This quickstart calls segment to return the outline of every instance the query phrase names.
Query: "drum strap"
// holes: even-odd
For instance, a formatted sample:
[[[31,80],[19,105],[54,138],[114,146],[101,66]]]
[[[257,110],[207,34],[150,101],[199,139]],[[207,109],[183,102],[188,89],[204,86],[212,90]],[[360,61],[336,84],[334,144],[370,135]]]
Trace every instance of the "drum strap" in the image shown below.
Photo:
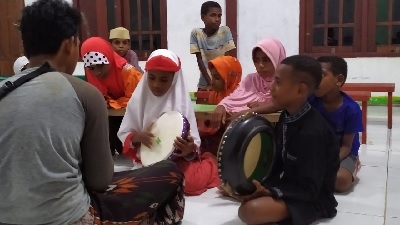
[[[13,82],[9,81],[5,82],[3,86],[1,87],[0,88],[0,100],[3,98],[11,92],[25,83],[45,73],[56,71],[47,63],[49,62],[45,62],[41,67],[30,73],[19,78]]]

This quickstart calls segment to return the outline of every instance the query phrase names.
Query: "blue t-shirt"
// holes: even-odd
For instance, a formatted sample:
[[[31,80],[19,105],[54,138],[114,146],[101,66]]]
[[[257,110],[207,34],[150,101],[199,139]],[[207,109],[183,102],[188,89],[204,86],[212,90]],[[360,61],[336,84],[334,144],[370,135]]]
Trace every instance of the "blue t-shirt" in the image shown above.
[[[336,134],[341,147],[344,134],[355,133],[350,154],[354,156],[358,156],[358,152],[360,145],[359,136],[359,132],[363,132],[362,113],[360,107],[352,98],[345,93],[341,91],[343,98],[343,104],[338,110],[330,112],[326,111],[321,98],[317,97],[313,95],[309,97],[309,102],[328,122]]]

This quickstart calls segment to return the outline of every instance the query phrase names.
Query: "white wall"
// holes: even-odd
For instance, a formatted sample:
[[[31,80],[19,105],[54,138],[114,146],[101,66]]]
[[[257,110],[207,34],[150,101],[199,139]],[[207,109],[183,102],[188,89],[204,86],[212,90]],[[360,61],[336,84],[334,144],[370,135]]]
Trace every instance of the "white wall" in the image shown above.
[[[24,0],[25,4],[26,5],[30,5],[31,3],[37,1],[35,0]],[[68,1],[72,3],[72,0],[65,0]]]
[[[396,92],[393,94],[396,96],[400,96],[400,69],[399,71],[400,63],[400,57],[386,58],[382,57],[372,58],[347,58],[346,60],[348,63],[349,69],[348,82],[350,83],[354,82],[355,83],[396,83]],[[372,93],[376,96],[381,96],[386,95],[381,93]]]
[[[255,70],[251,58],[251,51],[258,40],[268,37],[274,37],[280,40],[284,44],[288,56],[299,53],[299,0],[238,0],[238,44],[238,57],[242,64],[244,76]],[[195,56],[189,53],[190,31],[195,27],[202,27],[203,24],[200,18],[200,8],[203,1],[197,0],[167,0],[167,6],[168,12],[167,14],[168,48],[176,53],[180,56],[182,62],[184,75],[190,91],[196,91],[199,76],[199,72]],[[395,95],[400,96],[400,61],[400,57],[394,58],[348,58],[349,73],[348,82],[395,82],[398,88]],[[225,0],[217,0],[221,5],[223,9],[223,18],[222,25],[226,24],[225,15]],[[79,63],[74,73],[78,75],[84,74],[82,63]],[[25,0],[26,5],[36,0]],[[382,97],[383,93],[374,93]],[[139,62],[142,67],[144,67],[144,62]]]
[[[243,76],[255,71],[255,68],[253,64],[251,52],[257,42],[262,39],[272,37],[276,38],[282,42],[286,49],[287,55],[297,54],[299,50],[299,43],[298,39],[299,35],[299,2],[295,0],[238,0],[238,50],[238,56],[243,68]]]

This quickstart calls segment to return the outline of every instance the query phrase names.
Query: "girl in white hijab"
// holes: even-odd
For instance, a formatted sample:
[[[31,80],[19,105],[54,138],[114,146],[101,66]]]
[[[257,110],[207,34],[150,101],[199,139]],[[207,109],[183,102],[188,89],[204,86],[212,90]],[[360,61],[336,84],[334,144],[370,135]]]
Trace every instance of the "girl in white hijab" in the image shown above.
[[[184,81],[179,57],[174,53],[165,49],[160,49],[153,52],[146,63],[144,76],[143,76],[128,103],[127,109],[119,130],[118,136],[123,144],[123,153],[133,159],[136,168],[142,167],[139,151],[141,145],[150,146],[154,137],[148,130],[152,123],[160,117],[163,113],[171,111],[178,111],[187,118],[190,124],[190,136],[185,140],[179,137],[175,140],[174,147],[181,151],[177,156],[176,162],[185,175],[185,194],[190,195],[198,195],[204,192],[209,188],[217,187],[220,182],[218,176],[217,167],[215,158],[210,154],[201,155],[200,150],[200,139],[194,111],[187,87]]]

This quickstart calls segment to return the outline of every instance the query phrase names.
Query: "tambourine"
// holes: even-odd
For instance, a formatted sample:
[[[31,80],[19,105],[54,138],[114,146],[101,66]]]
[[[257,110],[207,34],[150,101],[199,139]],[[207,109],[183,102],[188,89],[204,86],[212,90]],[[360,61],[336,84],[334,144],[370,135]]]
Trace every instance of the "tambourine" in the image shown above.
[[[151,127],[150,132],[155,136],[153,145],[150,149],[142,144],[140,151],[140,157],[141,161],[144,166],[148,166],[167,159],[173,160],[174,156],[173,154],[176,150],[173,145],[176,138],[178,136],[182,137],[183,139],[187,139],[190,129],[190,124],[185,116],[179,112],[175,111],[171,111],[163,114],[159,118]]]

